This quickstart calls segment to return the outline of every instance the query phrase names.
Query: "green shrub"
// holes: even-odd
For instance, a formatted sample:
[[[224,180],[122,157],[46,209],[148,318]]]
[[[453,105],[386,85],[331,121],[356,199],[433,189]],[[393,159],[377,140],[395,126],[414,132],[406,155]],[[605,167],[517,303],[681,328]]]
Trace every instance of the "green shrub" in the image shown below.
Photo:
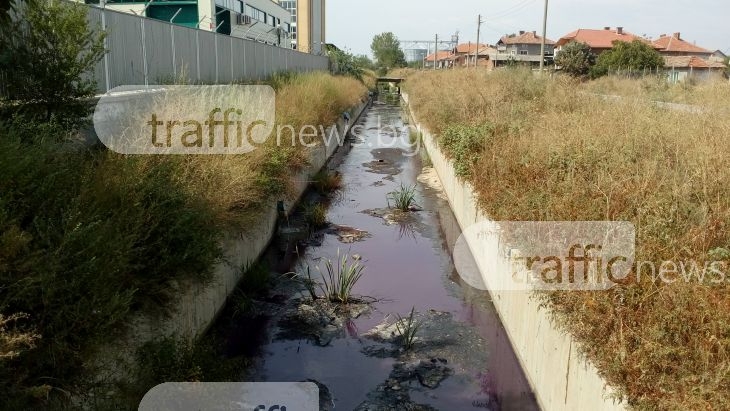
[[[219,232],[203,205],[190,200],[176,178],[173,164],[124,157],[106,152],[69,150],[67,146],[54,141],[56,136],[44,136],[40,128],[35,143],[29,144],[14,136],[0,135],[0,281],[3,291],[0,295],[0,313],[8,315],[20,312],[30,314],[24,324],[39,335],[35,348],[23,353],[0,369],[0,390],[6,395],[22,396],[45,384],[69,391],[92,347],[113,337],[120,332],[129,313],[143,308],[162,307],[171,299],[171,281],[185,279],[204,281],[208,279],[214,262],[221,255],[218,244]]]
[[[440,137],[439,142],[453,159],[456,175],[462,178],[467,178],[471,175],[472,169],[479,160],[488,142],[494,134],[494,128],[489,122],[475,126],[458,124],[447,125]]]

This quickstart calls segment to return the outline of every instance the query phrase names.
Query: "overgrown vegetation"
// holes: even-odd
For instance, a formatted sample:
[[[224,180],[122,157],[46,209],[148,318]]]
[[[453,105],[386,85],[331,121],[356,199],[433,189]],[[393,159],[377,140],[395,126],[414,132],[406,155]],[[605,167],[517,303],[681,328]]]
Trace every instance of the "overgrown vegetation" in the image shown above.
[[[387,200],[389,208],[390,206],[390,201],[393,201],[393,206],[398,209],[402,211],[409,211],[411,207],[415,205],[416,189],[416,184],[409,186],[401,183],[399,188],[387,194]]]
[[[195,343],[180,337],[173,336],[157,339],[146,343],[136,352],[136,362],[139,366],[136,371],[134,380],[128,385],[123,387],[124,393],[129,399],[130,404],[138,405],[139,401],[149,389],[165,382],[215,382],[236,381],[240,376],[240,372],[246,365],[246,358],[225,358],[221,353],[221,349],[216,339],[208,338]],[[111,409],[121,409],[120,404],[116,403]]]
[[[327,208],[324,204],[320,203],[305,203],[302,207],[305,220],[311,229],[318,229],[323,227],[327,225]]]
[[[314,175],[312,184],[317,193],[324,196],[329,195],[342,188],[342,175],[338,172],[331,172],[326,169],[322,169]]]
[[[502,70],[493,73],[449,71],[421,73],[410,77],[407,84],[412,106],[421,122],[438,135],[444,151],[463,168],[478,194],[480,207],[494,220],[519,221],[631,221],[637,229],[636,260],[652,262],[657,268],[665,261],[704,263],[719,260],[727,273],[730,244],[730,197],[726,188],[730,185],[730,148],[726,141],[730,128],[727,112],[728,82],[667,87],[668,93],[676,92],[704,108],[701,112],[675,111],[652,104],[649,92],[634,92],[635,99],[609,100],[584,91],[602,83],[582,84],[566,77],[551,78],[535,76],[528,71]],[[716,284],[696,279],[668,283],[652,279],[647,271],[638,279],[635,268],[632,280],[604,292],[552,292],[538,295],[563,327],[582,342],[582,351],[596,364],[601,374],[639,409],[724,409],[730,407],[730,290],[727,282]],[[475,146],[479,157],[458,157],[451,145],[443,144],[444,131],[455,127],[477,127],[483,124],[492,125]],[[645,80],[624,81],[626,89],[642,90]],[[686,87],[681,93],[673,87]]]
[[[97,348],[122,335],[129,316],[142,312],[165,313],[178,292],[192,282],[205,284],[222,253],[218,242],[227,230],[245,228],[271,199],[289,196],[292,172],[306,164],[308,150],[295,143],[278,146],[274,137],[246,156],[125,156],[77,142],[75,127],[86,122],[90,107],[81,100],[95,91],[94,85],[83,75],[101,55],[98,49],[101,37],[87,32],[85,11],[72,3],[38,0],[39,10],[30,9],[27,24],[34,24],[34,30],[9,33],[19,27],[2,24],[2,68],[13,64],[9,85],[13,104],[6,104],[0,128],[0,356],[0,395],[7,406],[17,409],[47,408],[85,390],[79,377]],[[276,110],[279,125],[328,127],[346,110],[361,101],[366,88],[355,79],[319,73],[278,76],[270,81],[278,91]],[[180,379],[196,373],[181,372]],[[149,381],[169,377],[157,375]]]
[[[595,78],[607,75],[612,70],[642,71],[645,70],[651,71],[664,66],[665,62],[661,54],[648,43],[641,40],[634,40],[631,42],[614,41],[613,48],[600,54],[596,61],[596,65],[591,70],[591,76]]]

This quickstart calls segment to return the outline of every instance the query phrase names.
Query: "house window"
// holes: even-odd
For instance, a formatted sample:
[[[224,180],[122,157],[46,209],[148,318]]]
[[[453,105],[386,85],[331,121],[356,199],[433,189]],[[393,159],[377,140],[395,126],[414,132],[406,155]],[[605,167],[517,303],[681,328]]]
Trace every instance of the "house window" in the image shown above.
[[[516,50],[510,50],[510,54],[514,56],[515,54],[516,56]]]
[[[521,55],[528,55],[528,50],[520,50],[519,53]]]

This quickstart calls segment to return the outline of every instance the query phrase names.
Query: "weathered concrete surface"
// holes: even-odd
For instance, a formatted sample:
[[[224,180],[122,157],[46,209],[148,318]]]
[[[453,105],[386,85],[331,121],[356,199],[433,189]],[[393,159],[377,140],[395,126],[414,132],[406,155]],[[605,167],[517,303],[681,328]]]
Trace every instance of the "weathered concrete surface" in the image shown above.
[[[559,329],[550,319],[547,310],[539,308],[539,302],[532,298],[530,291],[489,291],[510,340],[541,407],[545,410],[627,410],[625,402],[620,403],[612,398],[614,392],[599,375],[595,367],[577,352],[577,344],[572,337]],[[488,216],[478,209],[475,192],[471,185],[457,179],[453,165],[439,149],[433,136],[422,127],[423,137],[423,147],[428,153],[454,213],[462,229],[481,222],[489,221]],[[476,263],[481,272],[505,259],[497,247],[490,246],[474,236],[466,238]],[[418,125],[418,121],[412,112],[413,124]],[[403,99],[408,103],[408,96],[404,94]]]

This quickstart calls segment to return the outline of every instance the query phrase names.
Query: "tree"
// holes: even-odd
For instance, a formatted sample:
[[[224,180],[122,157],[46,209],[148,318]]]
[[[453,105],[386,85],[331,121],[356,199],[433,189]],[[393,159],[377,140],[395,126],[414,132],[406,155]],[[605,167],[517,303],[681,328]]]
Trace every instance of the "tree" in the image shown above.
[[[86,74],[92,70],[105,52],[103,43],[104,33],[91,30],[87,22],[87,11],[85,6],[58,0],[29,0],[16,4],[18,13],[23,17],[4,22],[0,28],[0,72],[4,73],[6,94],[3,98],[17,103],[18,112],[31,120],[59,122],[70,129],[85,121],[91,109],[86,98],[93,97],[96,91],[95,81]]]
[[[561,67],[563,71],[573,76],[578,77],[587,75],[595,64],[596,56],[591,52],[590,48],[587,44],[578,42],[571,42],[560,50],[555,59],[555,64]]]
[[[330,62],[331,70],[333,74],[349,75],[359,80],[362,80],[365,68],[361,65],[357,58],[351,54],[335,47],[328,47],[328,55]]]
[[[647,69],[652,70],[665,65],[664,59],[659,52],[654,49],[651,45],[644,41],[636,39],[631,42],[614,41],[612,49],[604,52],[598,58],[596,64],[591,74],[594,77],[598,77],[608,74],[611,69],[632,70],[639,71]]]
[[[378,68],[383,71],[390,69],[407,66],[405,56],[400,47],[400,43],[396,36],[391,32],[387,32],[374,36],[371,46],[372,53],[377,61]]]
[[[353,61],[355,65],[363,68],[364,69],[374,69],[374,64],[373,62],[368,56],[364,55],[358,55],[354,56]]]

